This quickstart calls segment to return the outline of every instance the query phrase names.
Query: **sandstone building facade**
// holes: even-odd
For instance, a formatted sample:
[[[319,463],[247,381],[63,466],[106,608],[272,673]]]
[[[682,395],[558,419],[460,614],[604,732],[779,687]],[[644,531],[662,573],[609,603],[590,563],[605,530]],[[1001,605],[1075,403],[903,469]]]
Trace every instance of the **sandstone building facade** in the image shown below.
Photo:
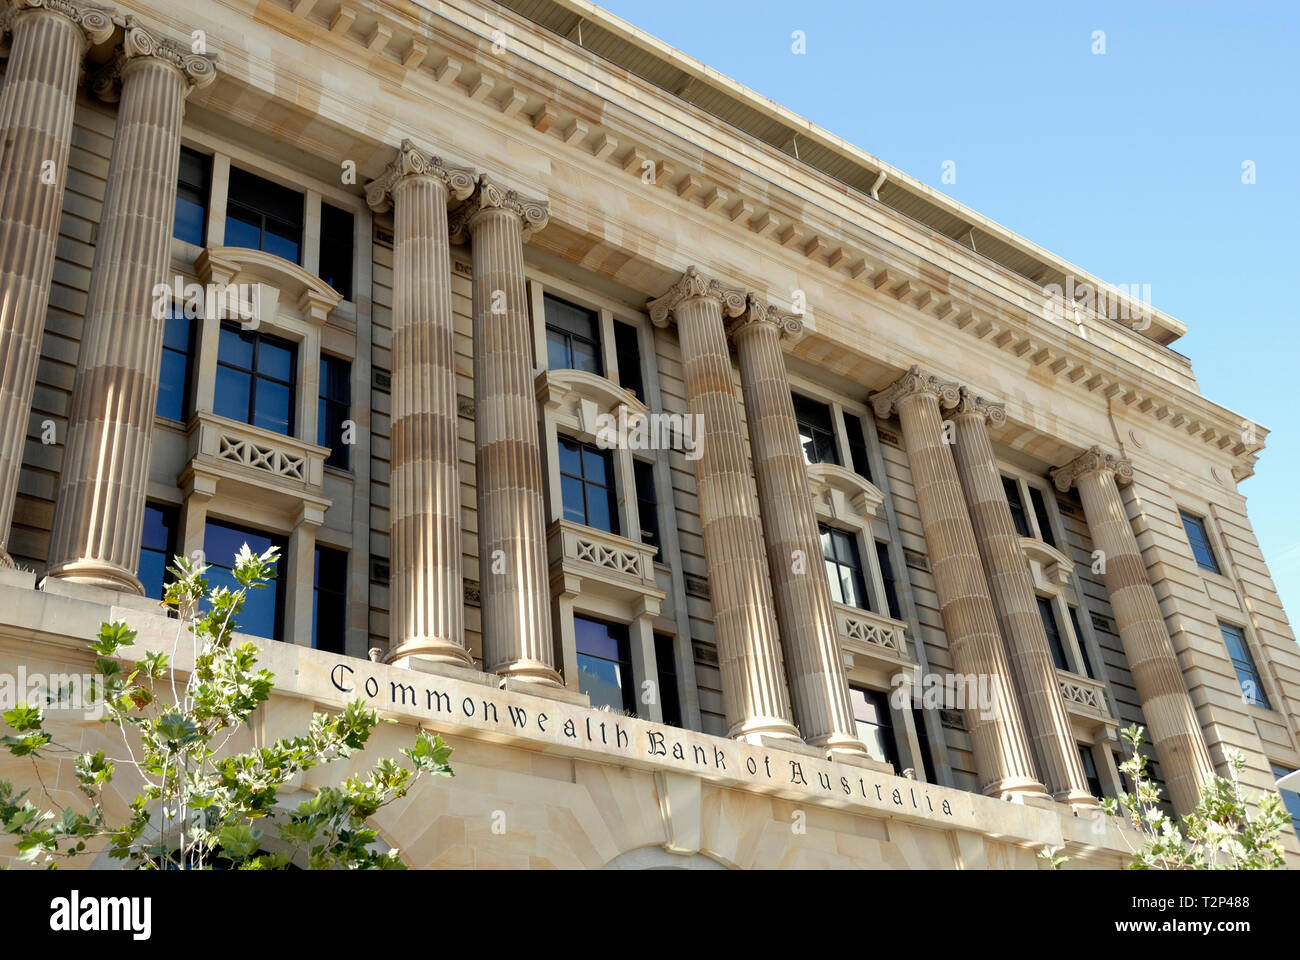
[[[1095,799],[1122,790],[1120,727],[1143,724],[1164,794],[1184,814],[1231,749],[1245,752],[1252,793],[1300,766],[1300,656],[1239,494],[1268,431],[1200,395],[1189,361],[1171,347],[1186,327],[580,0],[121,0],[110,7],[70,0],[7,0],[0,109],[0,666],[7,675],[85,672],[85,641],[104,619],[129,619],[145,647],[171,648],[176,624],[157,612],[167,556],[202,554],[219,583],[238,545],[282,547],[279,580],[247,607],[244,630],[263,639],[278,689],[248,743],[296,731],[311,713],[362,695],[399,720],[374,745],[392,753],[422,724],[451,741],[456,780],[423,786],[376,819],[384,839],[418,867],[1038,867],[1041,846],[1064,846],[1073,866],[1120,866],[1134,837],[1098,813]],[[97,723],[66,721],[63,740],[94,746],[106,735]],[[53,796],[77,802],[71,771],[50,765]],[[0,777],[31,776],[6,758]]]

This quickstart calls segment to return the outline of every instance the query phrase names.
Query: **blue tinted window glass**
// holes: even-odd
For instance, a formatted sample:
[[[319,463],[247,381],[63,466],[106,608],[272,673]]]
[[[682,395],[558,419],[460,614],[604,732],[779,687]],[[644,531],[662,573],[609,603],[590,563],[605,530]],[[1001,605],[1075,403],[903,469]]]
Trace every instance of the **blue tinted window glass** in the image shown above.
[[[203,230],[205,214],[204,206],[178,193],[176,202],[174,231],[173,236],[191,244],[203,246]]]
[[[243,609],[237,617],[237,628],[240,632],[275,639],[278,616],[280,611],[280,578],[284,571],[283,544],[264,534],[243,530],[218,522],[210,521],[205,528],[204,550],[209,569],[206,575],[211,588],[223,586],[231,590],[239,589],[231,571],[235,556],[245,542],[250,550],[260,554],[270,547],[274,542],[281,546],[281,556],[277,564],[277,578],[272,580],[263,589],[250,589],[247,593]]]
[[[586,519],[586,513],[583,495],[583,485],[580,480],[565,476],[561,478],[564,513],[565,520],[585,525]]]
[[[190,335],[192,322],[181,314],[172,313],[165,319],[163,343],[165,347],[182,352],[188,352],[190,345]]]
[[[255,249],[261,249],[261,232],[260,219],[253,214],[232,207],[228,212],[225,229],[225,246]]]
[[[584,461],[584,475],[588,481],[610,485],[609,468],[609,459],[602,451],[585,446],[583,451]]]
[[[615,528],[612,499],[606,489],[588,483],[586,488],[587,498],[587,525],[599,529],[613,533]]]
[[[253,341],[251,337],[241,333],[237,328],[222,326],[219,336],[218,360],[222,363],[250,370],[253,364]]]
[[[249,412],[249,375],[226,367],[218,366],[216,374],[216,386],[214,400],[214,412],[218,415],[240,422],[248,422]]]
[[[289,433],[291,403],[291,392],[289,386],[258,378],[255,390],[255,408],[254,425],[285,435]]]
[[[592,707],[609,706],[616,709],[623,709],[624,696],[623,691],[623,682],[630,682],[631,677],[623,678],[622,669],[619,663],[578,653],[577,659],[579,674],[579,690],[590,697]]]
[[[263,249],[267,252],[294,263],[298,263],[300,246],[296,239],[279,236],[269,231],[264,236]]]
[[[571,368],[567,337],[560,333],[547,330],[548,369],[554,370]]]
[[[567,474],[578,477],[582,476],[581,449],[579,445],[570,441],[562,440],[559,443],[559,464],[561,472]]]
[[[189,365],[187,355],[164,348],[161,359],[159,390],[156,407],[156,415],[176,420],[184,420],[186,401],[187,375]]]
[[[262,338],[258,344],[257,355],[257,372],[280,380],[289,381],[293,376],[293,360],[294,354],[292,348],[288,346],[283,346]]]

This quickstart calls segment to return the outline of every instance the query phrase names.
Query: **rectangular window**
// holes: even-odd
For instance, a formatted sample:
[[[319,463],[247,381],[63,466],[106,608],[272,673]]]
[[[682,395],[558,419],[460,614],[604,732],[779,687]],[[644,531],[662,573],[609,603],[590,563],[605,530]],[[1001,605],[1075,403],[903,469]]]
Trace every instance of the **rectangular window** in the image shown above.
[[[1049,599],[1038,597],[1037,602],[1050,650],[1055,664],[1058,669],[1070,671],[1063,646],[1053,604]]]
[[[214,410],[216,414],[288,436],[293,434],[296,360],[296,344],[265,334],[241,329],[237,324],[223,323],[220,332]]]
[[[1090,792],[1093,797],[1102,798],[1104,794],[1092,750],[1089,746],[1079,743],[1077,747],[1085,778]]]
[[[1182,522],[1196,561],[1200,567],[1215,573],[1221,572],[1211,545],[1205,526],[1204,519],[1184,512],[1180,511]]]
[[[620,533],[617,518],[617,500],[612,459],[608,451],[561,436],[559,440],[559,462],[565,519],[615,534]]]
[[[301,264],[304,196],[298,192],[232,166],[230,173],[225,240],[227,246],[249,248],[267,252],[296,264]]]
[[[661,547],[657,500],[654,477],[654,465],[649,462],[634,458],[633,462],[636,486],[641,541],[656,548],[656,558],[660,556],[659,550]]]
[[[682,721],[676,671],[676,661],[673,636],[656,633],[655,638],[655,649],[659,691],[664,724],[681,727]]]
[[[1291,816],[1293,826],[1300,834],[1300,791],[1278,788],[1286,808]],[[1296,772],[1276,764],[1270,764],[1275,781]]]
[[[345,470],[349,468],[349,444],[344,443],[344,424],[350,416],[351,379],[351,365],[348,360],[322,354],[320,363],[318,413],[318,445],[330,448],[331,452],[324,464]]]
[[[312,644],[314,648],[342,655],[345,651],[347,616],[347,553],[339,550],[316,546],[314,562]]]
[[[198,246],[206,246],[205,236],[206,220],[210,189],[211,158],[189,148],[181,147],[178,170],[178,180],[173,233],[173,237]]]
[[[850,686],[850,698],[858,737],[865,744],[872,759],[890,764],[899,771],[898,755],[892,727],[892,720],[886,695],[878,691]]]
[[[1267,709],[1272,709],[1243,630],[1238,627],[1220,622],[1221,632],[1246,702]]]
[[[352,300],[352,291],[354,260],[354,214],[322,202],[321,212],[319,277],[328,284],[346,301]]]
[[[832,598],[836,602],[853,606],[866,610],[870,609],[867,597],[860,556],[855,538],[847,532],[819,524],[823,554],[829,580]]]
[[[281,547],[276,567],[276,576],[261,589],[252,589],[247,592],[243,608],[236,619],[238,632],[271,639],[282,639],[284,598],[283,579],[286,567],[284,538],[255,531],[224,522],[209,520],[206,524],[203,549],[209,569],[206,575],[210,588],[225,587],[231,591],[240,589],[232,573],[234,558],[245,543],[253,553],[260,555],[273,545]]]
[[[1040,488],[1030,485],[1029,489],[1031,504],[1039,529],[1041,540],[1050,546],[1055,547],[1056,542],[1045,500]]]
[[[883,541],[876,541],[876,552],[887,603],[887,614],[895,620],[901,620],[901,609],[898,599],[895,580],[889,555],[888,544]]]
[[[620,385],[634,394],[642,403],[646,403],[637,328],[621,321],[614,321],[614,327],[616,352]]]
[[[938,782],[934,767],[928,732],[925,723],[924,711],[920,708],[912,707],[913,720],[920,750],[926,781],[933,784]]]
[[[574,625],[579,676],[579,690],[590,697],[592,707],[609,706],[614,709],[635,712],[636,703],[627,626],[574,615]]]
[[[160,364],[159,387],[155,411],[157,416],[184,422],[189,414],[189,395],[192,372],[192,348],[195,338],[195,322],[184,317],[182,310],[172,310],[164,321],[164,333]]]
[[[805,459],[808,464],[825,463],[840,464],[840,459],[837,451],[830,406],[808,399],[797,394],[792,394],[795,416],[804,450]]]
[[[1020,492],[1019,483],[1013,478],[1003,476],[1002,481],[1016,532],[1020,537],[1032,537]]]
[[[162,600],[165,583],[168,579],[166,571],[177,549],[178,510],[174,507],[146,502],[138,567],[138,577],[145,588],[145,595],[151,599]]]
[[[597,313],[546,294],[544,301],[548,362],[548,369],[576,369],[603,376],[599,332],[599,321]]]
[[[1086,675],[1092,679],[1096,679],[1096,675],[1093,669],[1088,653],[1085,638],[1081,630],[1076,608],[1068,606],[1069,615]]]
[[[871,474],[865,438],[865,432],[862,419],[841,410],[844,430],[847,438],[848,451],[852,461],[852,469],[864,479],[871,480]]]

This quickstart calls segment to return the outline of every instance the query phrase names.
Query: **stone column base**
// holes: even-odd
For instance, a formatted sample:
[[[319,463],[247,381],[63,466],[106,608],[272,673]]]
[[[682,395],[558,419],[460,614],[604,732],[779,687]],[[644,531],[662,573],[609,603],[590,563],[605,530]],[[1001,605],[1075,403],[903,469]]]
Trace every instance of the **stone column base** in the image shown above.
[[[472,657],[461,645],[453,641],[440,638],[416,638],[402,641],[389,655],[386,660],[389,664],[405,667],[413,660],[426,661],[430,663],[464,667],[471,667],[473,663]]]
[[[145,595],[145,589],[137,577],[128,570],[106,561],[90,559],[82,559],[56,564],[47,571],[47,577],[96,586],[110,590],[135,594],[141,596]]]
[[[1012,776],[1002,779],[986,786],[982,791],[985,795],[1020,803],[1036,802],[1050,804],[1054,802],[1041,783],[1028,778]]]

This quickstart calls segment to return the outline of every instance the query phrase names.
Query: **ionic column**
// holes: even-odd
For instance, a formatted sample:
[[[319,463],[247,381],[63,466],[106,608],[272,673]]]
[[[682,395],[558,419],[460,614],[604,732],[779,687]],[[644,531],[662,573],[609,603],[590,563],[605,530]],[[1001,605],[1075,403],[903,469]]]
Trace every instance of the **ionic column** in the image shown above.
[[[1075,460],[1051,472],[1057,488],[1063,492],[1077,485],[1095,549],[1101,552],[1105,582],[1117,627],[1163,776],[1176,812],[1181,816],[1193,811],[1199,801],[1202,787],[1214,774],[1214,769],[1181,669],[1116,483],[1132,480],[1132,464],[1093,447]]]
[[[689,414],[697,418],[701,439],[701,457],[695,461],[695,475],[714,618],[714,630],[730,736],[756,743],[768,738],[798,739],[800,733],[793,724],[782,656],[769,595],[770,588],[760,520],[750,487],[750,474],[723,317],[738,317],[746,307],[744,294],[705,277],[692,266],[666,294],[648,304],[651,320],[664,327],[672,314],[677,321]]]
[[[213,59],[131,23],[116,59],[94,78],[94,89],[104,100],[120,99],[97,243],[95,249],[49,554],[50,576],[142,593],[136,575],[148,475],[164,321],[155,308],[154,287],[167,282],[175,203],[182,114],[188,92],[215,79]]]
[[[856,733],[832,600],[822,557],[818,526],[781,346],[782,336],[799,334],[801,323],[796,317],[783,315],[750,293],[745,311],[730,329],[737,348],[745,408],[774,599],[796,722],[806,742],[835,754],[866,755],[866,750]]]
[[[452,229],[455,236],[468,234],[472,240],[476,475],[484,664],[486,669],[508,678],[562,686],[553,645],[546,539],[545,490],[534,383],[534,347],[523,260],[523,244],[530,235],[545,226],[549,214],[545,202],[523,198],[482,175],[476,193],[456,216]]]
[[[972,525],[1027,727],[1027,735],[1036,762],[1056,800],[1086,806],[1095,806],[1081,764],[1032,583],[988,433],[987,422],[1005,423],[1005,407],[975,395],[963,386],[955,417],[955,458]]]
[[[7,548],[42,341],[55,254],[73,122],[76,90],[84,55],[91,44],[105,42],[115,29],[108,12],[89,5],[41,0],[5,0],[7,19],[0,14],[0,47],[9,31],[9,58],[0,99],[0,425],[0,567],[13,567]]]
[[[892,386],[870,398],[877,416],[883,418],[896,409],[900,419],[941,613],[956,673],[971,676],[991,694],[992,709],[982,710],[978,704],[967,704],[964,712],[984,793],[992,795],[1022,794],[1046,796],[1045,788],[1038,782],[1020,714],[1014,698],[1009,664],[1002,643],[953,458],[945,441],[941,407],[952,408],[959,402],[958,385],[921,373],[915,365]]]
[[[391,373],[390,536],[390,644],[387,661],[409,666],[410,659],[463,666],[473,664],[465,645],[455,345],[447,206],[449,194],[462,201],[473,190],[473,173],[424,154],[406,139],[383,175],[366,187],[367,202],[375,211],[394,211],[394,244]]]

